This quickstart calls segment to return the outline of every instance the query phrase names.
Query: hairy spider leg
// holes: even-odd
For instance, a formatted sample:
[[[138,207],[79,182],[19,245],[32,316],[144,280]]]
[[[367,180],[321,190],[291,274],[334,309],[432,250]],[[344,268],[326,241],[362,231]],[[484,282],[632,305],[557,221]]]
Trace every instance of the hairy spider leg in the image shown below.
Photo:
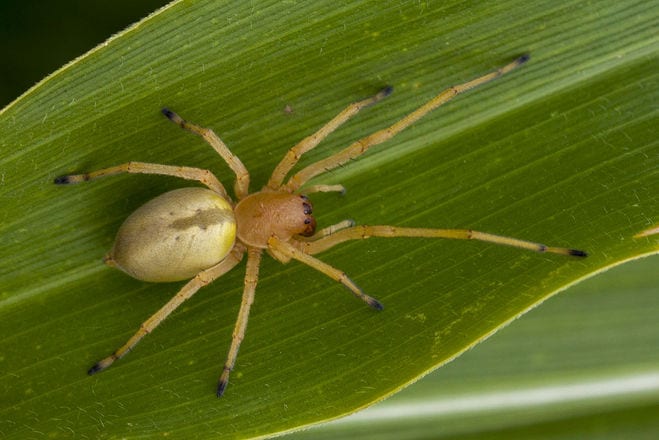
[[[248,195],[250,177],[248,171],[242,162],[237,156],[233,154],[220,138],[215,133],[212,129],[202,127],[186,121],[177,114],[167,108],[163,108],[162,113],[170,120],[184,129],[200,136],[220,155],[236,175],[236,181],[234,187],[235,194],[238,200],[243,198]]]
[[[382,304],[374,298],[366,294],[343,272],[300,250],[290,243],[279,240],[277,237],[273,236],[268,241],[268,245],[270,250],[274,251],[275,256],[282,256],[287,257],[280,259],[284,262],[292,258],[301,262],[313,268],[340,283],[350,290],[352,293],[371,307],[377,310],[381,310],[384,308]]]
[[[344,196],[346,190],[344,186],[339,184],[330,185],[320,184],[317,185],[312,185],[305,188],[304,193],[308,195],[309,194],[319,192],[337,192]]]
[[[245,334],[246,329],[251,306],[254,300],[259,273],[259,269],[262,256],[262,250],[257,248],[249,247],[247,265],[244,281],[244,289],[240,308],[232,336],[232,340],[224,367],[219,379],[216,393],[218,397],[221,397],[228,386],[229,376],[234,367],[240,346]]]
[[[578,257],[586,257],[587,253],[581,250],[559,247],[552,247],[542,244],[505,236],[498,235],[467,229],[440,229],[399,227],[384,225],[375,226],[359,225],[358,226],[348,227],[314,241],[308,241],[296,240],[295,244],[301,252],[312,255],[322,252],[346,241],[366,239],[372,237],[414,237],[437,238],[465,240],[475,240],[530,250],[541,253],[545,252]]]
[[[433,110],[449,101],[458,95],[473,88],[491,81],[515,69],[529,60],[530,55],[524,55],[512,62],[494,71],[470,81],[447,88],[429,101],[397,122],[386,128],[375,132],[355,142],[343,150],[308,166],[292,176],[282,188],[287,191],[294,192],[312,178],[344,164],[353,159],[363,154],[372,147],[388,140]]]
[[[241,261],[244,251],[243,247],[238,246],[234,248],[230,254],[222,261],[216,265],[199,273],[181,288],[181,290],[169,301],[148,319],[142,323],[138,331],[122,346],[109,356],[96,363],[88,370],[88,374],[92,375],[106,369],[116,361],[124,356],[145,336],[150,333],[165,319],[185,301],[190,298],[200,289],[226,273],[233,268]]]
[[[284,178],[295,165],[303,154],[316,147],[321,141],[364,108],[380,101],[392,93],[392,86],[387,86],[375,95],[369,98],[350,104],[342,111],[313,134],[305,138],[297,144],[287,151],[286,155],[275,168],[266,186],[273,189],[281,189]]]
[[[55,184],[70,184],[93,180],[99,178],[123,173],[138,174],[146,174],[167,175],[200,182],[229,201],[231,200],[224,187],[214,175],[208,170],[198,168],[147,163],[131,161],[126,163],[82,174],[74,174],[57,177],[54,181]]]
[[[296,238],[297,240],[304,241],[315,241],[321,238],[329,236],[336,233],[337,231],[354,226],[355,226],[354,220],[348,219],[335,224],[331,225],[320,230],[316,232],[313,236],[309,237],[305,237],[301,236]]]

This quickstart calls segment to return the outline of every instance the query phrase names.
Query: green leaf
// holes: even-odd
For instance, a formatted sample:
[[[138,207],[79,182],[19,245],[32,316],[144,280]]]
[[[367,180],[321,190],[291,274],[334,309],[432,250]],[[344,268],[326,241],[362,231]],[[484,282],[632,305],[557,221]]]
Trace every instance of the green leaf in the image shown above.
[[[257,2],[177,1],[47,78],[0,113],[1,301],[0,389],[3,400],[0,430],[4,437],[143,437],[157,434],[191,438],[260,436],[292,429],[343,415],[383,398],[454,357],[564,287],[621,262],[658,251],[657,236],[633,237],[657,224],[659,151],[656,138],[656,9],[646,2],[584,4],[512,1],[491,3]],[[159,116],[165,104],[190,120],[214,128],[252,172],[252,190],[261,187],[288,148],[326,122],[350,102],[371,95],[386,83],[395,85],[394,95],[350,121],[301,161],[303,166],[401,118],[445,87],[483,74],[527,51],[534,57],[526,67],[450,103],[376,150],[317,181],[346,185],[346,197],[323,193],[313,198],[320,226],[353,217],[358,223],[432,227],[466,227],[590,251],[585,261],[478,243],[419,239],[376,239],[346,244],[320,255],[323,260],[346,271],[359,285],[386,305],[385,312],[375,313],[318,272],[294,263],[284,266],[265,258],[248,330],[227,394],[218,401],[213,390],[228,347],[240,299],[244,266],[240,266],[187,302],[129,355],[106,372],[90,378],[85,369],[123,343],[143,321],[179,289],[181,284],[144,284],[100,264],[122,219],[152,196],[190,183],[157,176],[122,176],[73,187],[54,187],[51,179],[62,174],[97,169],[132,160],[210,168],[228,187],[234,178],[209,147]]]
[[[489,340],[391,398],[366,410],[326,425],[290,435],[291,440],[335,438],[364,439],[472,438],[483,439],[538,438],[548,439],[619,438],[654,438],[659,428],[659,421],[656,416],[659,405],[659,352],[647,348],[659,346],[659,334],[656,330],[656,318],[659,311],[659,298],[656,294],[659,276],[656,270],[659,254],[619,266],[569,289],[569,293],[556,296],[499,332]]]

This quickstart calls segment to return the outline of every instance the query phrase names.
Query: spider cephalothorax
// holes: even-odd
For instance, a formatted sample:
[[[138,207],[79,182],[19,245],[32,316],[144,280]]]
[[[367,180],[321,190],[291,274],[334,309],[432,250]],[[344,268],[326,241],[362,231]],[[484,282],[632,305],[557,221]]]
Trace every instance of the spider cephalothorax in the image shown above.
[[[237,236],[246,245],[264,249],[268,247],[268,239],[273,235],[284,241],[289,241],[293,236],[298,235],[308,237],[314,234],[317,223],[312,215],[312,204],[306,196],[279,191],[262,191],[250,195],[239,201],[235,208],[235,213],[237,224]]]

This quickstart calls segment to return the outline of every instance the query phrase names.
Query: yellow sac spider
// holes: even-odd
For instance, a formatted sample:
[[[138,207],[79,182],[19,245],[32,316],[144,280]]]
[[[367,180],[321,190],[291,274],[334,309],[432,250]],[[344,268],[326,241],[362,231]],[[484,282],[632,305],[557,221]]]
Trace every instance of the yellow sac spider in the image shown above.
[[[282,263],[297,260],[339,282],[374,309],[381,310],[383,304],[366,294],[343,272],[317,259],[314,255],[347,241],[372,237],[418,237],[478,240],[536,251],[583,257],[588,256],[585,251],[544,245],[518,239],[465,229],[437,229],[357,225],[347,220],[317,231],[311,203],[299,190],[309,180],[362,155],[370,148],[388,140],[434,109],[461,93],[499,77],[524,64],[530,57],[526,54],[497,70],[465,83],[448,88],[426,103],[389,127],[362,138],[341,151],[310,165],[293,175],[284,183],[285,178],[303,154],[314,148],[329,134],[365,107],[377,103],[393,91],[387,86],[373,97],[351,104],[316,132],[290,149],[274,170],[266,186],[256,193],[248,193],[249,173],[243,164],[212,130],[189,123],[168,108],[161,111],[164,115],[182,128],[199,135],[216,150],[236,175],[234,190],[237,201],[233,201],[219,180],[208,170],[188,167],[132,162],[88,173],[67,175],[56,178],[55,184],[70,184],[121,173],[134,173],[168,175],[200,182],[208,188],[193,187],[174,190],[157,197],[143,205],[127,218],[119,230],[114,244],[104,262],[125,272],[136,279],[153,282],[170,282],[190,279],[171,300],[141,325],[139,329],[124,345],[89,369],[90,375],[104,370],[128,353],[144,336],[152,331],[181,304],[199,290],[236,266],[247,251],[247,262],[243,296],[226,361],[217,386],[217,397],[224,393],[246,330],[250,307],[253,302],[263,250]],[[342,185],[318,185],[307,187],[305,193],[343,191]]]

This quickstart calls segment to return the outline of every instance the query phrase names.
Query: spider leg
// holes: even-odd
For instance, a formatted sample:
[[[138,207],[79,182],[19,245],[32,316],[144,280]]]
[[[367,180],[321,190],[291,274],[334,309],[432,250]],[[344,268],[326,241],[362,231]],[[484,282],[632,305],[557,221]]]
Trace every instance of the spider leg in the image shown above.
[[[560,247],[550,247],[543,244],[467,229],[445,229],[411,228],[397,227],[384,225],[380,226],[372,226],[360,225],[340,230],[335,233],[314,241],[297,241],[296,245],[301,252],[313,255],[324,251],[346,241],[364,239],[372,237],[417,237],[471,240],[477,240],[502,245],[520,248],[538,252],[544,252],[581,257],[587,257],[586,251]]]
[[[328,236],[334,234],[340,230],[348,228],[354,226],[355,224],[354,220],[348,219],[335,224],[324,228],[316,232],[313,236],[309,237],[303,237],[301,236],[297,239],[303,242],[310,241],[315,241]]]
[[[281,161],[275,168],[268,182],[267,186],[272,189],[279,189],[285,177],[288,173],[298,161],[303,154],[316,147],[322,140],[365,107],[369,106],[378,102],[390,94],[394,90],[390,87],[386,87],[374,96],[349,105],[335,117],[327,123],[312,135],[305,138],[289,150]]]
[[[166,165],[138,162],[131,161],[123,164],[86,173],[66,175],[58,177],[54,180],[54,184],[70,184],[97,179],[102,177],[124,173],[139,174],[152,174],[173,176],[189,180],[195,180],[205,185],[228,200],[231,200],[228,195],[224,187],[214,175],[208,170],[198,168]]]
[[[347,288],[356,296],[364,301],[371,307],[377,310],[382,310],[383,306],[379,301],[367,295],[343,272],[311,256],[289,243],[280,240],[273,235],[268,241],[269,250],[273,251],[275,257],[284,257],[279,261],[286,261],[291,258],[299,261],[313,268],[344,285]]]
[[[291,177],[285,185],[283,189],[291,192],[295,191],[312,178],[318,175],[342,165],[363,154],[370,148],[388,140],[433,110],[449,101],[456,96],[468,90],[491,81],[522,65],[530,58],[527,54],[496,70],[468,82],[447,88],[429,101],[397,122],[386,128],[378,131],[355,142],[343,150],[329,157],[308,166]]]
[[[216,152],[220,155],[236,175],[236,180],[234,188],[236,196],[239,200],[248,195],[248,191],[250,176],[245,166],[237,156],[233,154],[220,138],[211,129],[202,127],[188,122],[183,119],[177,114],[167,108],[163,108],[162,113],[170,120],[184,129],[200,136],[210,145],[214,148]]]
[[[309,194],[317,192],[337,192],[344,196],[346,190],[344,186],[339,184],[333,185],[329,185],[319,184],[317,185],[313,185],[308,187],[304,189],[304,194]]]
[[[234,267],[241,261],[244,251],[242,247],[237,247],[221,262],[214,266],[199,273],[193,278],[169,301],[147,320],[142,323],[138,331],[122,346],[109,356],[96,363],[88,370],[88,374],[91,375],[102,371],[106,369],[116,361],[124,356],[145,336],[150,333],[167,317],[186,300],[193,296],[198,290],[223,275]]]
[[[234,367],[240,345],[244,337],[246,329],[251,306],[254,300],[256,286],[258,281],[259,269],[262,256],[262,249],[249,247],[248,250],[248,258],[242,300],[232,337],[232,341],[230,347],[224,367],[218,382],[217,391],[217,396],[221,397],[227,387],[230,373]]]

